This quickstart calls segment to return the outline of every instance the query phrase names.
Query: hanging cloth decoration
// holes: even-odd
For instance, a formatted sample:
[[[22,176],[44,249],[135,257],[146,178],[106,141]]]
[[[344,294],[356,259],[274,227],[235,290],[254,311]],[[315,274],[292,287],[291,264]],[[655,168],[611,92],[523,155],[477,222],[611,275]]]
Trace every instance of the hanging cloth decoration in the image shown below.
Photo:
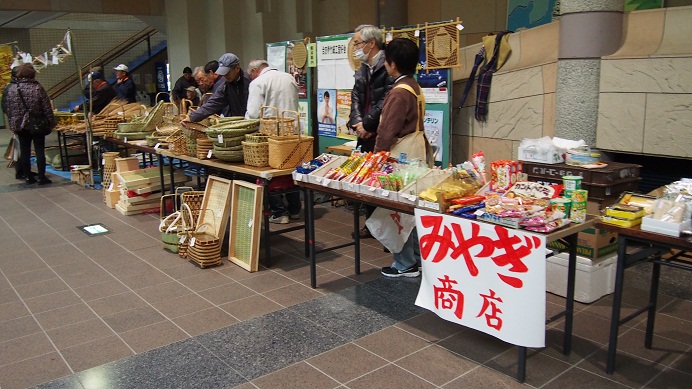
[[[477,91],[475,113],[476,120],[483,122],[487,121],[488,107],[488,100],[493,74],[498,70],[498,60],[501,50],[503,37],[512,31],[500,31],[496,36],[494,40],[495,42],[490,59],[482,69],[480,70],[477,83]],[[503,60],[503,64],[509,54],[508,44],[506,41],[503,51],[504,55]],[[485,51],[485,56],[487,59],[488,53],[487,48]],[[485,47],[485,42],[488,37],[483,37]]]
[[[62,41],[51,49],[38,55],[34,55],[23,51],[17,46],[15,46],[17,51],[12,64],[11,69],[23,63],[32,63],[36,71],[39,72],[48,66],[58,65],[64,61],[66,57],[72,54],[71,31],[67,30]]]

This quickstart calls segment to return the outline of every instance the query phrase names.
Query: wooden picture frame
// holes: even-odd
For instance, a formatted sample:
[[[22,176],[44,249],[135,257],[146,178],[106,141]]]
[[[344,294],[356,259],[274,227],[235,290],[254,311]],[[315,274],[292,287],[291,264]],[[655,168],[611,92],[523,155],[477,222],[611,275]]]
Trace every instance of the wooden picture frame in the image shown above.
[[[200,213],[195,225],[198,228],[204,224],[211,225],[211,231],[199,230],[199,232],[204,232],[213,235],[223,241],[228,220],[229,212],[228,204],[231,199],[232,187],[233,181],[212,175],[208,177],[205,189],[204,196],[200,209]]]
[[[254,272],[258,270],[259,253],[263,206],[263,186],[236,180],[232,184],[229,244],[229,252],[228,257],[230,261],[250,272]]]

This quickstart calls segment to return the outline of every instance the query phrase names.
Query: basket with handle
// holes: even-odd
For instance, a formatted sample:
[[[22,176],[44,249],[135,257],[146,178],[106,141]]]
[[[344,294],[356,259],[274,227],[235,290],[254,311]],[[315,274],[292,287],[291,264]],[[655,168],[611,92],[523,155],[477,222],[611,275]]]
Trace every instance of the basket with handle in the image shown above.
[[[301,134],[298,113],[294,111],[285,111],[281,114],[285,118],[285,113],[294,113],[296,118],[289,118],[296,123],[297,135],[274,136],[270,136],[268,140],[268,162],[270,167],[278,169],[294,168],[304,162],[310,161],[313,157],[313,146],[314,138],[310,136],[305,136]]]
[[[200,212],[204,197],[204,191],[191,190],[180,194],[181,205],[187,205],[189,212],[191,212],[192,220],[198,220]]]
[[[203,221],[193,231],[188,233],[188,242],[187,257],[196,263],[202,268],[208,266],[221,264],[221,239],[214,233],[216,222],[216,216],[212,210],[206,208],[205,213],[208,212],[213,216],[213,223]]]
[[[193,213],[190,209],[189,205],[185,203],[182,203],[180,208],[181,220],[181,228],[178,229],[177,237],[178,255],[182,258],[187,258],[187,252],[189,248],[189,233],[195,229],[194,220],[192,217]]]
[[[182,215],[180,211],[176,211],[164,217],[163,215],[165,211],[165,203],[167,199],[176,199],[174,194],[167,195],[161,196],[160,203],[160,219],[159,230],[161,233],[161,237],[163,244],[163,248],[174,253],[178,253],[178,234],[184,231],[183,226]]]
[[[174,154],[179,155],[185,155],[188,153],[187,142],[185,137],[179,129],[177,131],[167,137],[165,141],[168,143],[168,147],[170,151]]]
[[[269,135],[275,135],[278,133],[278,129],[279,115],[278,108],[271,106],[261,106],[259,114],[260,119],[260,123],[259,130],[260,134]]]
[[[300,133],[300,127],[299,114],[297,111],[289,110],[283,110],[279,124],[278,132],[280,136],[285,136],[296,135],[296,128],[298,133]],[[291,117],[287,116],[287,114],[294,115]]]

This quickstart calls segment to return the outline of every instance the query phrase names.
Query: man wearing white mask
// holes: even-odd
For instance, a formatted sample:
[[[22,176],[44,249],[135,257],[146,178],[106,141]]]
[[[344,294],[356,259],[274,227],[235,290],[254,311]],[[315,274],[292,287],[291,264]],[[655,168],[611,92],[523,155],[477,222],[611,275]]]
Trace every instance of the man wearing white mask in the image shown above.
[[[357,143],[363,152],[370,152],[374,150],[376,136],[385,97],[393,85],[394,79],[388,75],[384,65],[383,36],[380,29],[372,25],[360,25],[355,29],[355,33],[352,39],[355,57],[363,61],[359,70],[354,74],[355,82],[351,97],[351,109],[349,125],[354,130],[358,137]],[[360,238],[368,238],[372,237],[365,226],[360,231]],[[365,207],[367,218],[374,212],[374,207]]]

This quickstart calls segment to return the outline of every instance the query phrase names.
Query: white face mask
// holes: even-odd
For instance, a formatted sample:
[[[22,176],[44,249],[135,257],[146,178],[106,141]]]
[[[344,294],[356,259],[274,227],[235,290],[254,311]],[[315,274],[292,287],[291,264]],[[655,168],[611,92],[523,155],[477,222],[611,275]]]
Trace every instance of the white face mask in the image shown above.
[[[369,54],[370,53],[364,53],[363,49],[361,47],[360,49],[356,49],[354,52],[354,56],[358,59],[364,62],[368,60]]]

